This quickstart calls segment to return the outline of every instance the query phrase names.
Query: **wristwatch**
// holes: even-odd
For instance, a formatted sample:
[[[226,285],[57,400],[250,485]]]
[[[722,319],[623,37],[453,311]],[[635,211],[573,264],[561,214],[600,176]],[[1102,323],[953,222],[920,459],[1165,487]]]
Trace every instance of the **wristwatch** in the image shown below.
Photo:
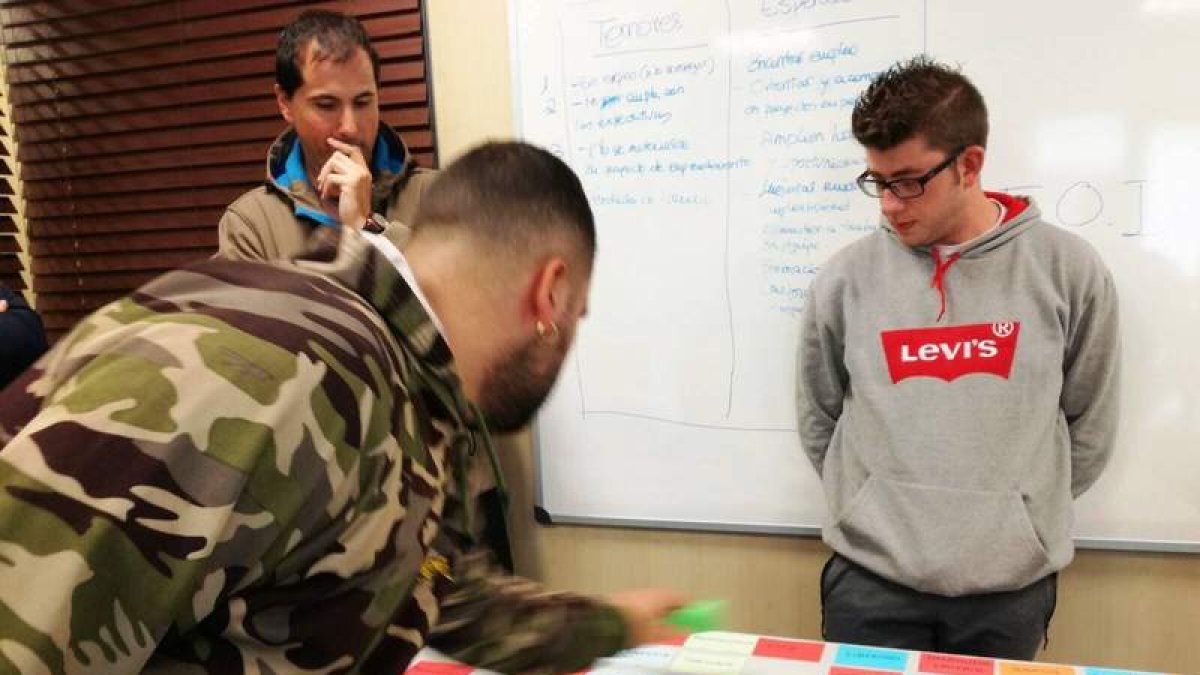
[[[381,234],[388,229],[390,223],[386,218],[377,212],[373,212],[363,225],[363,230],[369,232],[376,234]]]

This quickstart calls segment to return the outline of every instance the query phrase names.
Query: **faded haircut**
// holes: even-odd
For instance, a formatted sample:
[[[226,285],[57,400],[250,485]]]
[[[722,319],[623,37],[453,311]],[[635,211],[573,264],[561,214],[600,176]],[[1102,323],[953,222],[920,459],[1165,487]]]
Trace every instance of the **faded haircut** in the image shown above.
[[[317,47],[313,60],[331,59],[336,63],[341,63],[351,58],[358,48],[365,50],[371,61],[375,84],[379,87],[381,71],[380,59],[361,23],[354,17],[336,12],[324,10],[306,10],[281,31],[276,51],[276,82],[290,99],[303,84],[303,59],[308,44],[314,40]]]
[[[541,249],[547,241],[565,240],[588,270],[593,262],[596,244],[594,217],[581,183],[570,167],[550,152],[525,142],[487,142],[471,150],[442,171],[423,195],[413,226],[413,238],[447,229],[458,228],[498,246],[512,257]]]
[[[988,131],[987,110],[982,96],[973,84],[959,71],[921,55],[906,61],[898,62],[876,77],[857,100],[852,115],[853,136],[865,147],[885,151],[920,134],[932,148],[950,153],[972,145],[986,146]]]

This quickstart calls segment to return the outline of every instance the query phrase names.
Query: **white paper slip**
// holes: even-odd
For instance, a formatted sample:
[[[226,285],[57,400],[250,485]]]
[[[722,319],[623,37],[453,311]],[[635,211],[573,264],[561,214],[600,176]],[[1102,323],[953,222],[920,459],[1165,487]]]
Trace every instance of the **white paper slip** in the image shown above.
[[[661,670],[666,669],[679,652],[681,648],[675,645],[644,645],[619,652],[611,656],[599,660],[597,664],[616,665],[622,664],[632,665]]]
[[[716,631],[697,633],[690,636],[684,644],[683,652],[701,651],[748,656],[752,654],[759,640],[759,636]]]
[[[726,653],[718,653],[706,651],[691,651],[686,649],[679,654],[671,665],[670,672],[681,673],[694,673],[708,675],[738,675],[746,663],[748,656]]]
[[[593,667],[583,672],[589,675],[661,675],[668,672],[665,668],[650,668],[622,662],[605,659],[601,659],[596,662]]]
[[[818,662],[810,662],[767,658],[755,656],[748,659],[741,671],[741,675],[826,675],[829,671],[828,667]]]

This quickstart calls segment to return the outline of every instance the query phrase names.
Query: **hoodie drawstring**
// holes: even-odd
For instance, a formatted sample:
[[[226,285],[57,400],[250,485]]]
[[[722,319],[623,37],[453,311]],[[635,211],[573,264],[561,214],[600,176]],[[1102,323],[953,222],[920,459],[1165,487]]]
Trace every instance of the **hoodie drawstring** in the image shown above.
[[[945,313],[947,303],[945,287],[945,276],[949,269],[962,255],[958,252],[953,253],[943,261],[938,250],[935,246],[931,251],[935,267],[934,272],[931,282],[931,287],[938,291],[940,298],[940,310],[936,320],[940,321]]]

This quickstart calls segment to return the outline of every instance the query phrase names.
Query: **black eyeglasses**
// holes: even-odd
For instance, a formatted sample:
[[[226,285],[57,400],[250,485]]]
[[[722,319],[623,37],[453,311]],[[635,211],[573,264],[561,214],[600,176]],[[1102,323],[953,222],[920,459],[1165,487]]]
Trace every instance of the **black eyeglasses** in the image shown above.
[[[865,171],[857,177],[856,182],[863,193],[874,198],[881,198],[885,190],[890,190],[895,197],[902,199],[911,199],[921,196],[924,192],[926,184],[942,171],[953,163],[965,148],[960,148],[951,154],[944,160],[921,176],[915,177],[906,177],[888,180],[871,175],[870,171]]]

